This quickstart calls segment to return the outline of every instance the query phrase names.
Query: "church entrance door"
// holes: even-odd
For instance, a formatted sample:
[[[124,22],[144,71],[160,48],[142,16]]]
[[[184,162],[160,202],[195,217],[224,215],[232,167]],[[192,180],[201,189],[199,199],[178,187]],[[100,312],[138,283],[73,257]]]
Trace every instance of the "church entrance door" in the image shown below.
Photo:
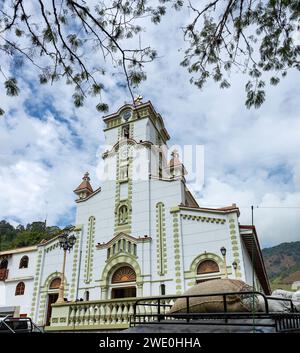
[[[51,317],[52,309],[51,304],[55,303],[57,301],[58,297],[58,292],[61,282],[61,278],[59,277],[55,277],[51,282],[49,286],[48,295],[46,307],[46,326],[49,326],[51,321]]]
[[[124,265],[120,267],[112,274],[111,281],[111,298],[114,299],[119,298],[123,298],[136,297],[136,274],[134,270],[130,265],[124,264]]]
[[[58,298],[58,293],[51,293],[53,294],[48,294],[48,300],[47,311],[46,322],[46,326],[50,326],[51,316],[52,309],[51,304],[55,303]]]
[[[112,299],[121,298],[136,297],[136,287],[126,287],[122,288],[113,288],[111,293],[111,297]]]

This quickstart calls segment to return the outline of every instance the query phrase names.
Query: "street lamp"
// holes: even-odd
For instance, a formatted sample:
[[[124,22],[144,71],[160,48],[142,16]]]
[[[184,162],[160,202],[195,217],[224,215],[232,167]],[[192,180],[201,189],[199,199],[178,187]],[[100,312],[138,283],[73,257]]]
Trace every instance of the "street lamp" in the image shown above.
[[[71,236],[70,233],[74,228],[72,225],[72,227],[68,227],[64,229],[62,234],[60,234],[58,238],[59,242],[60,248],[62,248],[64,252],[63,265],[61,278],[61,282],[59,288],[59,294],[56,303],[64,303],[64,280],[65,274],[66,254],[68,250],[70,252],[76,242],[76,237],[72,234]]]
[[[221,247],[220,251],[223,257],[225,269],[225,278],[228,278],[227,266],[226,257],[226,249],[223,245],[223,247]]]
[[[235,279],[237,276],[236,272],[237,268],[238,265],[236,261],[235,260],[232,264],[235,274]]]

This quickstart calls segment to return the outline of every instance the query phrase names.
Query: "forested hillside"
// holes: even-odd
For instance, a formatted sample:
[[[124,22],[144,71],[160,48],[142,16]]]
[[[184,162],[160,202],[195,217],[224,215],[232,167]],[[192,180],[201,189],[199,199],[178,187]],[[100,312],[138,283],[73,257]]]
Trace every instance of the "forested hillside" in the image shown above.
[[[57,235],[60,230],[60,228],[56,226],[46,226],[44,222],[34,222],[30,223],[25,226],[21,225],[15,226],[4,220],[0,221],[0,251],[9,249],[38,244],[43,239],[47,240]]]
[[[271,283],[273,287],[278,287],[288,289],[294,281],[300,281],[300,241],[296,242],[290,242],[282,243],[273,247],[263,249],[262,251],[266,267]]]

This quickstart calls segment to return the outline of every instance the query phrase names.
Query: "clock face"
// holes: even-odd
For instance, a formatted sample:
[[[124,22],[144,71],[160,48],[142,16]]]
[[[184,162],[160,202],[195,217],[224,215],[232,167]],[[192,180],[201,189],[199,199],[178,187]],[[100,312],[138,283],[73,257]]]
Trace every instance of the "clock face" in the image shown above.
[[[131,114],[132,114],[130,110],[126,111],[125,111],[123,115],[123,119],[126,121],[127,121],[131,118]]]

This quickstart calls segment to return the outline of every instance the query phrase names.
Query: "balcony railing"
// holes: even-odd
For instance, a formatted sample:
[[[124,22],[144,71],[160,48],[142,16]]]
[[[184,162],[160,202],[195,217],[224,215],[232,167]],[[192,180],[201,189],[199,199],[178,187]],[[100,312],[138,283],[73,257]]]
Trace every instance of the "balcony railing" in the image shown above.
[[[5,281],[7,279],[9,270],[4,268],[5,269],[0,269],[0,281]]]
[[[130,318],[134,313],[134,304],[138,298],[120,298],[122,299],[117,299],[82,302],[70,302],[62,304],[53,304],[52,309],[51,322],[50,326],[46,327],[46,330],[63,330],[67,331],[78,330],[103,330],[124,329],[129,328]],[[157,303],[157,297],[154,299],[148,297],[143,299],[144,305],[139,305],[137,309],[138,310],[138,314],[145,315],[151,320],[151,315],[157,315],[157,306],[154,305]],[[174,303],[173,299],[162,299],[166,305],[164,310],[167,310]]]

